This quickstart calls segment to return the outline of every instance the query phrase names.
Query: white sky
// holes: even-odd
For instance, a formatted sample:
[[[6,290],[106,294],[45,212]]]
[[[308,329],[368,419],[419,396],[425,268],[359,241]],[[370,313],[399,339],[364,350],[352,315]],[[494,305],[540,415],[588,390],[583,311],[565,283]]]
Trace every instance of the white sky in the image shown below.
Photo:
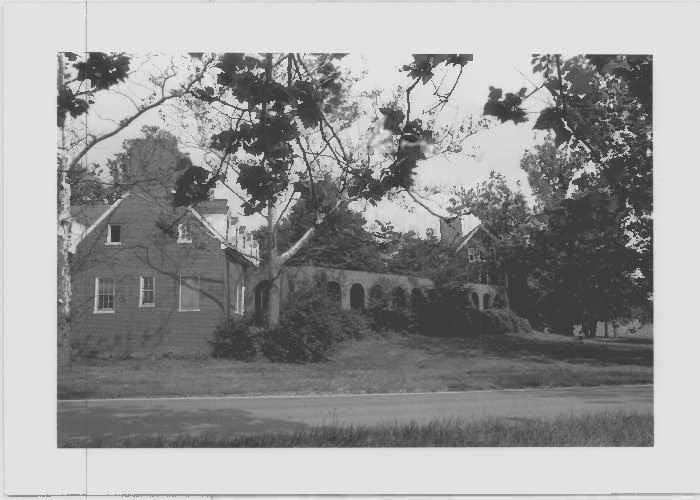
[[[440,187],[446,191],[453,186],[470,186],[486,178],[491,170],[505,174],[512,186],[519,180],[525,193],[529,194],[526,177],[518,165],[523,154],[541,140],[542,136],[532,130],[533,121],[519,125],[494,123],[489,130],[478,133],[467,144],[477,149],[475,158],[465,155],[438,155],[422,163],[417,171],[416,182],[419,187]],[[532,88],[532,76],[529,64],[531,54],[494,54],[474,54],[474,61],[468,63],[447,107],[440,114],[440,122],[462,121],[471,117],[475,120],[480,118],[490,85],[503,88],[504,92],[515,91],[521,87]],[[398,68],[412,60],[410,54],[373,53],[364,55],[352,54],[344,59],[344,64],[356,74],[366,73],[355,89],[360,90],[382,89],[387,98],[401,85],[405,86],[411,82]],[[439,229],[439,222],[406,196],[404,200],[385,200],[374,207],[364,203],[355,203],[353,209],[364,209],[366,217],[370,223],[377,219],[392,223],[397,230],[406,231],[412,229],[424,234],[427,228]],[[157,110],[151,110],[120,134],[91,151],[88,163],[100,163],[121,150],[124,139],[139,136],[143,125],[150,124],[169,129]],[[115,125],[108,120],[128,112],[131,105],[125,97],[109,95],[103,92],[98,97],[90,115],[91,130],[107,130]],[[435,103],[430,83],[424,88],[420,83],[412,95],[412,118]],[[143,86],[135,74],[124,87],[125,92],[143,96]],[[528,110],[535,112],[545,105],[546,93],[535,95],[527,103]],[[222,188],[215,191],[215,196],[228,198],[234,213],[240,206],[239,200]],[[241,217],[241,223],[251,229],[263,224],[261,216]],[[450,88],[457,72],[453,69],[445,79],[443,89]],[[181,147],[183,151],[189,152],[197,165],[201,152]],[[167,58],[153,59],[140,70],[145,74],[150,64],[161,64]],[[360,102],[361,108],[373,112],[374,103]]]

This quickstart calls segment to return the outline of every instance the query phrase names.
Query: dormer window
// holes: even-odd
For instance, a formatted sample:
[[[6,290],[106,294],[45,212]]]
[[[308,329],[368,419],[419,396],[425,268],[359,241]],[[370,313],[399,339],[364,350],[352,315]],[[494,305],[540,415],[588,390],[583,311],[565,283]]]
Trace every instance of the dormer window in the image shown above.
[[[117,224],[108,224],[107,229],[107,245],[121,245],[121,225]]]
[[[190,225],[186,223],[178,224],[178,236],[177,243],[192,243],[192,236],[191,229]]]

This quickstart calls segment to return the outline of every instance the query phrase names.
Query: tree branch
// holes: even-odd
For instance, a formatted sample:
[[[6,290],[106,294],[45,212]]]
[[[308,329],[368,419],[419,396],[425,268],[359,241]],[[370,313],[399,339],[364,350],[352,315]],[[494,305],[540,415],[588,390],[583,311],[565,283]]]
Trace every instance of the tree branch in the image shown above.
[[[165,96],[150,104],[142,107],[135,113],[129,117],[121,121],[119,126],[111,131],[101,135],[93,137],[86,145],[73,159],[70,164],[69,169],[74,166],[96,145],[116,135],[126,128],[148,111],[157,107],[169,100],[181,96],[190,91],[194,84],[200,81],[208,67],[208,63],[203,65],[202,69],[196,73],[192,80],[179,91],[173,91],[170,95]]]
[[[411,189],[404,189],[412,199],[431,214],[443,220],[448,221],[455,218],[458,215],[448,211],[436,203],[423,197]]]
[[[307,230],[297,242],[296,242],[287,250],[278,257],[278,261],[280,266],[284,266],[291,258],[295,256],[304,245],[311,239],[314,234],[316,230],[316,226],[313,226]]]

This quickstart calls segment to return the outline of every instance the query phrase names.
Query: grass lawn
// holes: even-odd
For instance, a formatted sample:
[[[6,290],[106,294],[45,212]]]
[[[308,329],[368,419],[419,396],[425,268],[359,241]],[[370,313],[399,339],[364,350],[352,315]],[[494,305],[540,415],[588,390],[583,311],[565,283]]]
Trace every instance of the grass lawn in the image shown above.
[[[93,438],[69,440],[58,445],[62,447],[137,447],[141,448],[172,447],[366,447],[401,446],[409,447],[428,446],[653,446],[653,419],[652,415],[623,413],[598,413],[581,416],[562,416],[552,420],[526,419],[488,419],[480,422],[444,421],[435,421],[425,424],[413,424],[373,426],[320,426],[291,433],[265,433],[249,435],[228,436],[211,434],[198,436],[179,435],[173,436],[158,435],[120,438]]]
[[[211,359],[95,360],[76,361],[67,367],[58,368],[58,397],[62,399],[161,396],[271,394],[418,392],[529,387],[653,383],[653,347],[650,341],[643,342],[635,339],[588,339],[583,341],[551,334],[534,333],[527,335],[510,335],[457,339],[391,334],[340,344],[328,361],[311,364],[288,364],[263,361],[243,362]]]

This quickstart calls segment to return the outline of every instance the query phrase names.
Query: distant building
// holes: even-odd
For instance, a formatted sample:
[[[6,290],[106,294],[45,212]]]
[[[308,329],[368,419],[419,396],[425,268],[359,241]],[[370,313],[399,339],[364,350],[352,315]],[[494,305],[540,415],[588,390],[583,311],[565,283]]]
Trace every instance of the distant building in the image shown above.
[[[479,309],[488,309],[494,307],[509,308],[508,292],[508,276],[505,272],[498,270],[497,262],[499,250],[502,246],[501,240],[491,232],[474,216],[456,217],[448,221],[440,219],[440,240],[443,245],[454,248],[456,252],[465,254],[468,280],[465,284],[471,291],[472,304]]]

